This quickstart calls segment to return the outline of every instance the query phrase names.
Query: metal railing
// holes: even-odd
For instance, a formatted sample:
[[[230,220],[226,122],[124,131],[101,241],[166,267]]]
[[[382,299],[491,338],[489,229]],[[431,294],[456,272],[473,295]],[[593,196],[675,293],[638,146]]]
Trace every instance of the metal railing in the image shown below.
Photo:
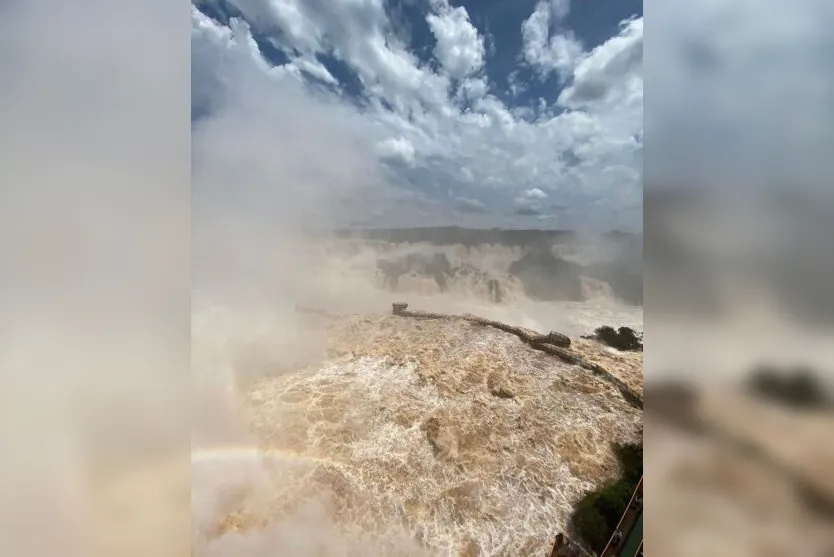
[[[574,550],[578,550],[583,555],[589,557],[594,557],[579,544],[575,541],[569,538],[562,533],[557,538],[555,542],[552,550],[549,557],[558,557],[560,554],[559,550],[564,549],[565,545],[563,544],[559,544],[560,539],[566,540]]]
[[[616,528],[610,537],[608,542],[604,549],[600,554],[600,557],[605,557],[612,546],[616,532],[620,530],[626,517],[629,513],[633,505],[637,495],[642,490],[643,478],[642,475],[631,497],[627,506],[620,519]],[[621,534],[625,537],[625,533]]]

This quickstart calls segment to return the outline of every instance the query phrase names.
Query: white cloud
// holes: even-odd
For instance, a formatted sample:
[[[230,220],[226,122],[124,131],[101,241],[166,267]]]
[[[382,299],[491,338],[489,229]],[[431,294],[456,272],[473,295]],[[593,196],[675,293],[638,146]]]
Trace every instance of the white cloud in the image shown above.
[[[526,90],[526,85],[519,79],[518,74],[518,70],[517,70],[510,73],[507,78],[507,82],[510,94],[514,97]]]
[[[418,183],[454,187],[468,168],[467,186],[496,189],[502,194],[479,197],[490,207],[498,199],[512,200],[526,190],[540,187],[554,201],[581,199],[607,200],[594,208],[640,207],[642,174],[643,110],[642,17],[625,23],[615,37],[584,53],[564,29],[565,3],[540,2],[526,24],[525,61],[544,71],[561,71],[567,82],[557,104],[541,107],[535,113],[508,106],[496,97],[481,73],[471,74],[456,91],[444,69],[437,74],[410,53],[390,28],[381,1],[334,3],[324,11],[317,2],[249,0],[232,0],[238,4],[250,4],[249,13],[266,27],[281,28],[285,43],[297,49],[299,57],[329,53],[354,71],[369,92],[368,107],[360,112],[347,106],[354,132],[368,143],[368,165],[379,158],[376,145],[392,138],[406,138],[413,148],[414,176]],[[646,52],[653,96],[646,117],[653,154],[645,171],[650,182],[697,181],[704,183],[798,181],[826,184],[832,169],[832,75],[829,27],[834,5],[822,0],[798,0],[797,4],[783,5],[771,0],[728,3],[715,0],[692,2],[652,0],[654,47]],[[219,39],[215,51],[195,50],[194,58],[221,58],[228,46]],[[195,86],[195,98],[204,94]]]
[[[462,82],[459,88],[457,96],[459,100],[463,98],[472,101],[482,98],[489,92],[489,86],[486,79],[482,77],[478,77],[476,78],[469,78]]]
[[[519,215],[529,216],[538,215],[544,210],[543,200],[547,199],[548,195],[539,188],[532,188],[523,192],[514,199],[514,212]]]
[[[485,204],[479,200],[465,197],[453,197],[457,205],[458,210],[465,213],[483,213],[487,211]]]
[[[570,0],[549,0],[549,6],[550,12],[554,18],[561,20],[565,18],[568,14],[570,10]]]
[[[290,65],[309,74],[318,79],[329,84],[338,85],[338,82],[334,76],[328,71],[324,65],[317,60],[308,56],[300,56],[292,61]]]
[[[617,101],[628,104],[637,101],[642,102],[643,84],[643,18],[636,18],[622,23],[620,33],[594,49],[582,58],[574,69],[572,83],[560,93],[558,102],[565,106],[586,106],[590,103],[605,102],[614,95],[618,95]]]
[[[248,22],[265,31],[274,30],[279,30],[286,36],[285,44],[294,48],[303,53],[317,52],[321,50],[325,35],[325,30],[308,11],[304,10],[295,2],[265,2],[257,0],[234,0],[229,3],[235,6],[243,15]]]
[[[640,166],[640,152],[634,136],[642,132],[642,115],[607,105],[562,111],[541,101],[537,111],[508,106],[493,94],[482,71],[484,58],[480,47],[450,48],[470,24],[464,13],[451,10],[444,1],[433,3],[435,15],[461,25],[437,28],[462,32],[448,34],[447,51],[438,39],[438,55],[444,65],[437,73],[408,51],[386,17],[382,2],[338,3],[327,10],[317,10],[308,1],[284,0],[279,16],[266,0],[231,0],[248,6],[249,13],[257,14],[259,28],[287,25],[289,14],[293,14],[293,28],[311,27],[312,41],[308,37],[294,45],[300,58],[317,63],[322,55],[335,57],[353,71],[363,85],[368,102],[362,110],[317,88],[304,109],[315,114],[317,103],[340,108],[342,128],[349,130],[356,160],[362,160],[365,174],[376,172],[375,184],[387,179],[390,187],[383,194],[369,197],[368,202],[385,205],[385,215],[391,215],[405,190],[416,187],[426,192],[442,191],[462,185],[501,192],[479,198],[495,219],[501,211],[499,199],[513,199],[529,190],[547,191],[552,198],[587,199],[610,194],[605,188],[619,187],[632,204],[640,202],[639,182],[615,184],[607,177],[606,168]],[[300,75],[298,61],[267,71],[265,61],[250,47],[254,43],[244,30],[238,30],[238,43],[251,45],[245,55],[230,57],[228,51],[242,48],[231,45],[228,36],[212,40],[212,47],[194,47],[195,75],[222,62],[226,70],[250,73],[260,66],[260,74],[272,76],[258,85],[265,100],[271,88],[287,88],[283,75]],[[276,106],[261,114],[260,128],[272,126],[291,132],[282,114],[289,109]],[[316,124],[302,124],[303,114],[297,114],[298,126],[305,126],[305,136],[333,135],[328,124],[316,118]],[[322,142],[318,166],[326,166],[331,159]],[[591,221],[580,207],[572,212],[581,225]],[[449,73],[466,76],[453,91]],[[484,44],[472,26],[468,44]],[[450,211],[462,202],[453,196],[444,199]],[[238,96],[254,85],[242,82],[235,86]],[[224,76],[224,90],[237,78]],[[382,164],[396,160],[402,164],[400,169]],[[293,33],[285,33],[282,40],[292,42]],[[214,29],[208,34],[223,34],[227,31]],[[572,76],[573,64],[564,68]],[[433,206],[426,211],[444,212]],[[195,29],[205,24],[196,19]]]
[[[550,3],[543,0],[537,4],[533,13],[522,23],[522,36],[523,42],[522,55],[524,60],[539,73],[542,79],[556,71],[563,79],[572,71],[583,51],[582,46],[569,31],[552,35],[550,30],[552,19],[560,19],[568,13],[568,2],[564,0]]]
[[[434,52],[446,72],[453,78],[461,79],[483,69],[485,54],[484,38],[479,35],[478,31],[470,21],[468,13],[464,7],[450,7],[447,0],[439,0],[434,3],[435,13],[431,13],[425,18],[437,41]]]
[[[384,158],[398,160],[405,163],[410,166],[413,166],[415,161],[415,150],[411,142],[407,139],[402,137],[393,138],[383,141],[378,144],[378,153]]]
[[[208,63],[219,79],[226,84],[220,100],[209,118],[198,123],[192,133],[194,200],[198,215],[218,211],[261,222],[280,221],[289,226],[312,222],[312,218],[353,218],[355,214],[344,215],[341,199],[359,195],[382,184],[373,136],[355,110],[329,97],[311,94],[286,66],[266,71],[245,23],[236,21],[229,36],[195,12],[192,17],[192,67],[198,75],[205,70],[202,65]],[[206,55],[218,51],[222,56]]]
[[[525,197],[531,199],[540,199],[538,200],[544,199],[548,197],[546,193],[544,193],[541,189],[537,188],[532,188],[532,189],[525,191],[524,194]]]

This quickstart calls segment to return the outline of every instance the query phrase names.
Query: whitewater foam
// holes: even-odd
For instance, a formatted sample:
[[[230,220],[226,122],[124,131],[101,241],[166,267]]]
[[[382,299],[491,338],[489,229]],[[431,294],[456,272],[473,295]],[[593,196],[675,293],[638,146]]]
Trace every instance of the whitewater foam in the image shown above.
[[[303,263],[305,279],[279,303],[229,304],[222,310],[200,302],[194,306],[194,371],[201,402],[193,455],[195,555],[256,555],[469,556],[529,555],[546,552],[556,532],[564,530],[573,506],[583,493],[618,471],[610,443],[635,440],[643,415],[624,401],[618,391],[593,374],[530,348],[513,335],[455,320],[420,321],[390,315],[390,302],[402,300],[427,311],[473,314],[540,331],[558,330],[575,338],[603,324],[641,328],[642,310],[599,297],[586,302],[534,302],[499,269],[519,255],[511,249],[447,249],[452,265],[470,261],[505,281],[507,297],[502,304],[490,301],[482,275],[463,276],[442,294],[431,278],[405,276],[394,292],[382,289],[375,263],[380,252],[397,255],[412,247],[396,246],[369,252],[367,244],[352,251],[342,246],[323,246]],[[639,390],[642,380],[640,355],[618,355],[587,341],[576,341],[574,346]],[[300,305],[314,311],[294,312]]]

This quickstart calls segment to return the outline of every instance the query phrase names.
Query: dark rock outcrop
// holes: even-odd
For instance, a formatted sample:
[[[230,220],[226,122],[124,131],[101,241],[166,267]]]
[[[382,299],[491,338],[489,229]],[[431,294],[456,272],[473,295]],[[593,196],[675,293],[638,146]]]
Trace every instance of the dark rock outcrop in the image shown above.
[[[811,369],[801,366],[786,370],[766,365],[760,365],[753,370],[747,381],[747,387],[749,391],[759,396],[786,406],[805,409],[820,409],[834,407],[834,401],[821,382]]]
[[[621,327],[616,330],[613,327],[605,325],[596,329],[592,338],[606,345],[621,351],[643,351],[642,334],[638,333],[629,327]]]
[[[578,264],[557,257],[548,249],[536,249],[530,251],[521,258],[510,265],[509,272],[521,281],[526,294],[531,298],[546,301],[584,301],[581,278],[582,267]]]
[[[507,229],[468,229],[457,227],[425,227],[420,228],[386,229],[343,229],[334,231],[337,237],[359,239],[396,244],[427,243],[437,246],[459,245],[469,248],[488,246],[500,246],[522,248],[538,254],[548,253],[551,246],[582,250],[584,246],[603,251],[606,255],[598,261],[581,265],[560,260],[559,267],[572,270],[568,274],[578,274],[607,283],[618,298],[628,304],[643,305],[643,235],[617,231],[608,232],[591,239],[584,237],[581,241],[575,232],[567,230]],[[565,283],[558,288],[540,284],[548,280],[528,276],[531,290],[542,295],[541,299],[582,300],[575,278],[567,280],[561,275],[554,277],[552,271],[557,270],[552,260],[546,264],[550,269],[540,269],[545,275],[550,274],[550,280],[561,280]],[[446,266],[441,264],[439,273],[430,273],[441,283],[450,275],[450,271],[441,269]],[[396,283],[396,277],[389,282]],[[539,261],[540,266],[546,262]]]
[[[493,302],[497,303],[501,303],[502,299],[502,294],[498,280],[494,279],[488,279],[488,288],[490,297]]]
[[[657,382],[650,382],[645,385],[644,392],[645,410],[647,414],[686,431],[693,433],[700,432],[704,427],[698,412],[701,396],[700,392],[692,385],[684,382],[673,380],[666,380]]]
[[[613,292],[617,297],[624,302],[635,305],[643,305],[643,240],[641,236],[611,232],[602,236],[599,247],[606,255],[600,260],[586,266],[583,273],[587,277],[602,281],[610,285]]]
[[[503,399],[510,399],[515,398],[515,395],[508,385],[496,374],[494,374],[487,378],[487,387],[491,395]]]
[[[433,278],[442,292],[448,288],[448,281],[454,272],[450,262],[444,253],[435,253],[431,255],[420,253],[410,253],[398,258],[381,258],[377,260],[377,269],[382,272],[384,279],[384,286],[392,288],[396,287],[400,278],[404,275],[411,274]]]

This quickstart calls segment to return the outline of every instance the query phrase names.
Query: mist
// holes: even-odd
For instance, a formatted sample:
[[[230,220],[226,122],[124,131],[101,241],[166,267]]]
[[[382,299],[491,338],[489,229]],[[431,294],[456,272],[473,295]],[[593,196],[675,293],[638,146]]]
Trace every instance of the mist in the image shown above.
[[[369,362],[355,372],[379,383],[363,397],[342,373],[352,368],[344,362],[338,372],[327,367],[308,375],[335,356],[324,349],[329,332],[315,318],[320,314],[374,322],[390,311],[392,302],[406,302],[418,309],[455,314],[471,313],[538,330],[588,334],[604,322],[640,327],[642,308],[622,302],[612,290],[589,291],[583,299],[540,301],[528,296],[521,281],[509,275],[511,265],[533,249],[580,259],[584,265],[617,262],[621,252],[604,238],[591,236],[566,241],[546,231],[531,231],[527,241],[488,237],[489,231],[472,231],[472,243],[431,228],[404,239],[374,237],[408,232],[345,229],[405,197],[378,159],[375,130],[364,127],[351,110],[313,89],[303,88],[293,75],[262,71],[254,65],[243,41],[224,56],[199,56],[217,65],[191,68],[197,84],[209,74],[224,84],[199,100],[208,108],[192,125],[193,245],[192,368],[195,391],[193,544],[199,555],[263,555],[285,552],[295,555],[431,555],[441,540],[458,544],[448,531],[429,531],[432,522],[422,526],[432,545],[416,541],[406,522],[354,515],[381,503],[369,497],[380,488],[397,494],[405,485],[367,485],[368,499],[345,505],[346,492],[335,479],[311,484],[331,487],[312,493],[300,475],[310,467],[309,455],[326,446],[344,452],[341,432],[327,439],[329,420],[308,422],[316,413],[346,406],[340,418],[357,439],[369,434],[373,405],[408,408],[410,397],[428,397],[422,404],[433,404],[431,396],[399,384]],[[229,39],[198,18],[192,38],[197,51]],[[517,516],[517,539],[498,532],[471,532],[482,543],[522,543],[525,515]],[[272,388],[276,400],[253,416],[241,412],[241,399],[251,405]],[[379,439],[378,443],[407,443],[422,456],[419,430],[407,430],[404,438]],[[440,256],[450,267],[441,281],[419,262]],[[275,454],[257,447],[270,437],[298,448]],[[392,286],[382,267],[410,260],[417,266],[403,269]],[[309,402],[280,402],[282,388],[308,394]],[[490,299],[488,284],[491,279],[501,284],[502,304]],[[335,381],[343,381],[341,403],[329,399]],[[253,516],[276,515],[270,522],[251,529]],[[383,498],[393,514],[401,503],[390,495]],[[284,374],[292,374],[281,387],[269,381]],[[627,265],[639,265],[640,252],[630,254]],[[213,530],[220,519],[227,529],[221,536]],[[283,510],[269,511],[270,499]],[[316,477],[329,468],[313,469]],[[240,23],[234,32],[246,34]]]
[[[646,51],[646,85],[653,93],[645,112],[646,142],[653,148],[645,163],[646,311],[646,451],[645,469],[653,480],[647,496],[649,523],[644,541],[650,552],[669,556],[778,554],[821,555],[831,553],[831,486],[827,472],[834,461],[827,442],[832,430],[832,308],[827,290],[832,278],[830,235],[831,187],[832,115],[830,99],[834,84],[830,55],[832,10],[830,2],[804,0],[787,7],[777,2],[651,2],[645,7],[652,15],[647,31],[654,45]]]
[[[338,102],[300,87],[293,76],[255,71],[243,46],[213,60],[214,68],[189,67],[190,51],[229,37],[186,34],[187,8],[166,2],[106,2],[87,0],[71,5],[33,1],[3,4],[0,22],[4,60],[0,162],[4,172],[0,206],[4,289],[2,294],[3,450],[2,536],[12,555],[185,555],[190,544],[201,555],[260,555],[283,550],[291,554],[422,555],[426,547],[394,524],[352,530],[325,493],[303,493],[309,500],[262,530],[210,538],[212,525],[247,492],[270,492],[296,485],[298,455],[263,456],[238,402],[251,382],[264,375],[281,376],[321,361],[326,355],[317,331],[299,325],[299,307],[351,314],[388,312],[392,301],[404,299],[417,307],[453,313],[473,312],[536,328],[588,330],[602,321],[641,322],[640,306],[627,309],[615,298],[601,305],[527,300],[522,286],[507,281],[508,304],[493,304],[479,282],[459,282],[443,293],[426,277],[410,277],[399,290],[383,289],[377,267],[379,257],[439,251],[419,243],[395,246],[349,241],[334,236],[310,237],[309,230],[328,230],[393,206],[407,214],[412,198],[378,165],[378,131],[364,126]],[[468,264],[486,273],[501,274],[525,252],[517,246],[452,246],[441,248],[458,268]],[[204,100],[205,114],[188,124],[190,79],[220,82]],[[613,472],[611,455],[587,451],[594,471]],[[585,485],[577,482],[557,498],[561,509]],[[430,408],[437,398],[424,388],[420,409]],[[287,485],[274,485],[275,467],[287,476]],[[511,533],[487,532],[496,545]],[[571,321],[561,309],[577,307],[579,317]],[[433,458],[422,436],[420,458]],[[635,415],[616,434],[629,436]],[[565,517],[547,516],[548,528]],[[549,367],[535,378],[544,386]],[[270,504],[256,497],[245,504]]]
[[[5,2],[0,9],[0,27],[4,80],[1,88],[0,163],[4,177],[0,192],[0,254],[3,288],[0,297],[0,343],[3,409],[3,481],[0,527],[5,553],[21,555],[80,555],[106,551],[105,532],[120,545],[155,554],[146,533],[158,534],[155,549],[189,540],[185,529],[179,535],[154,521],[139,523],[123,514],[115,517],[105,495],[111,484],[132,476],[135,470],[164,457],[188,466],[189,272],[189,131],[181,122],[189,107],[187,12],[166,2],[127,3],[90,0],[71,5],[48,2]],[[164,500],[162,484],[145,486],[146,499]],[[187,474],[179,484],[187,490]]]

